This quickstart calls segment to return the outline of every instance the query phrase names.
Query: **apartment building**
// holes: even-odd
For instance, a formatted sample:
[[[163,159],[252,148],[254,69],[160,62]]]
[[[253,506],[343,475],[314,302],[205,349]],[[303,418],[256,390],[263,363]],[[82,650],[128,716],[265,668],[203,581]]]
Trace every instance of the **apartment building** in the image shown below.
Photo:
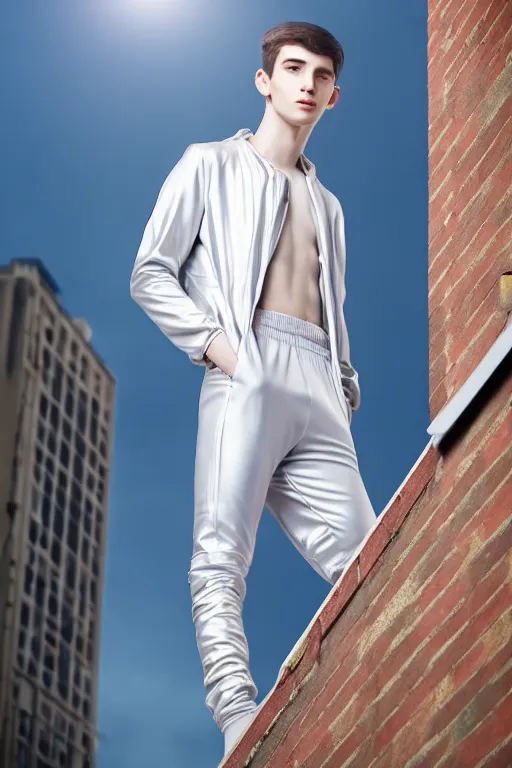
[[[0,268],[0,765],[5,768],[95,768],[100,628],[108,512],[108,497],[113,428],[115,379],[91,344],[91,331],[84,319],[71,317],[60,303],[58,285],[39,259],[18,259]]]

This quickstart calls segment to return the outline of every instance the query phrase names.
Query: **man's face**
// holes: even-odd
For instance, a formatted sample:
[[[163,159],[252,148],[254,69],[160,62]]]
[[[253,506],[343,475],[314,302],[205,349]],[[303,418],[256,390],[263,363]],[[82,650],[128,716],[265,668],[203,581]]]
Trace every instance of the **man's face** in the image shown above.
[[[330,57],[315,54],[298,45],[285,45],[280,50],[274,66],[272,77],[270,81],[262,69],[258,70],[256,80],[260,92],[269,97],[275,111],[286,121],[297,126],[316,124],[328,106],[335,105],[340,90],[335,84],[333,61]],[[315,102],[311,108],[300,103],[304,100]]]

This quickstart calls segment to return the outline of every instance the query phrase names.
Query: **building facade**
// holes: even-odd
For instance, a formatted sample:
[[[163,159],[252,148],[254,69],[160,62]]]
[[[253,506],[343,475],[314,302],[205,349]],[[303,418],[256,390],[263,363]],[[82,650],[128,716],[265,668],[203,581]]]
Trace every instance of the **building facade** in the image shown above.
[[[94,768],[96,747],[100,628],[104,573],[115,379],[90,344],[91,332],[84,320],[71,318],[59,302],[59,290],[52,277],[38,259],[21,259],[0,269],[0,765],[5,768]]]

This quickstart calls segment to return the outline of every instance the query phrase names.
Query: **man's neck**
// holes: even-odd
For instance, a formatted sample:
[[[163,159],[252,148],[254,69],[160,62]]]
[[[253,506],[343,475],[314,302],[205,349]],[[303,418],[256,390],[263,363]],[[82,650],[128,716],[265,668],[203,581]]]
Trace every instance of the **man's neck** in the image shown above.
[[[286,173],[296,172],[297,168],[302,171],[302,167],[299,161],[313,127],[306,126],[298,128],[284,122],[273,113],[267,110],[256,132],[247,138],[258,152],[273,166]]]

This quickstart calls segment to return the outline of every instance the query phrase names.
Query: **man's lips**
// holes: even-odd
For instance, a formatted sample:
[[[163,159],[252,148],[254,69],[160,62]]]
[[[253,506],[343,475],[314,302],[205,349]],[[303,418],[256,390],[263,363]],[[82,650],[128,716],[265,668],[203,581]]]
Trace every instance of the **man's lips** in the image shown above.
[[[297,103],[307,107],[312,108],[316,107],[316,103],[312,101],[306,100],[299,100]]]

